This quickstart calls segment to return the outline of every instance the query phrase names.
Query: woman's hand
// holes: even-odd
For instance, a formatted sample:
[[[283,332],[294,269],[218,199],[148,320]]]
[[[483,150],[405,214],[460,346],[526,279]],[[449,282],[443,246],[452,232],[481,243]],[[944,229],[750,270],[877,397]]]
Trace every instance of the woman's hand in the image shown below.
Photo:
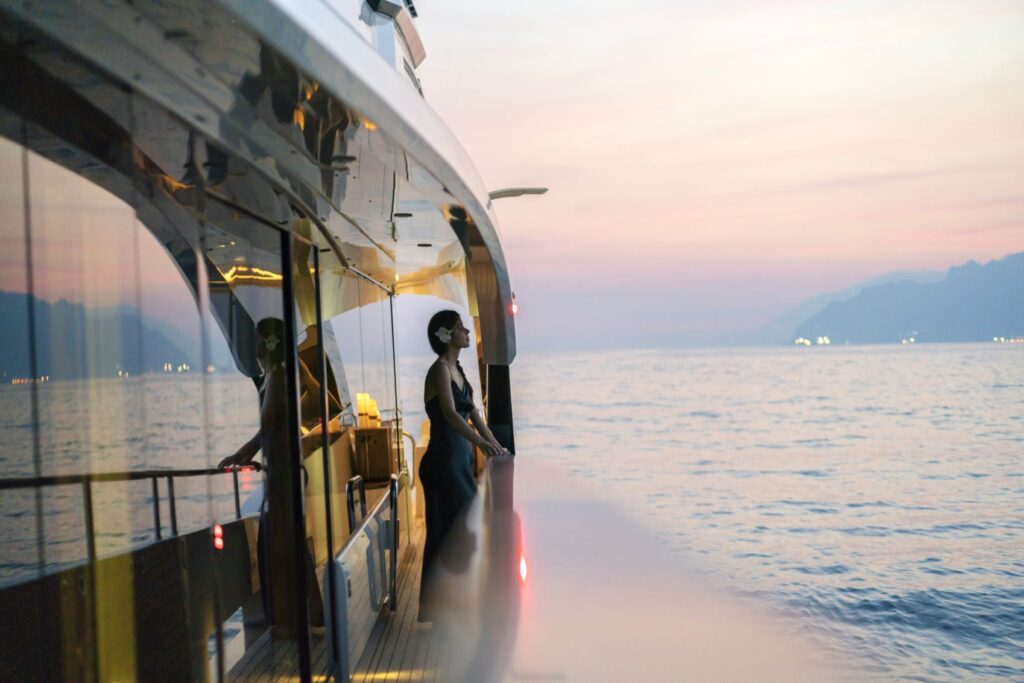
[[[235,466],[244,466],[252,463],[253,456],[246,457],[247,453],[240,451],[223,459],[217,466],[218,469],[223,469]]]
[[[484,452],[486,457],[492,457],[500,454],[500,450],[493,444],[483,439],[476,445]]]
[[[484,440],[478,446],[484,451],[485,455],[491,457],[505,455],[510,455],[509,451],[498,443]]]
[[[221,460],[217,466],[218,470],[233,466],[243,466],[251,464],[261,447],[261,433],[257,432],[249,441],[244,444],[233,454]]]

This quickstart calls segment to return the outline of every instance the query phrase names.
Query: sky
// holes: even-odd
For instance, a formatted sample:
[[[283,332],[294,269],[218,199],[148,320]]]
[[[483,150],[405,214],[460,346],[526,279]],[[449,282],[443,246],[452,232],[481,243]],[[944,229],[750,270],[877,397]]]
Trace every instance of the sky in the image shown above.
[[[519,350],[656,347],[719,344],[768,323],[811,297],[898,270],[942,270],[973,259],[982,262],[1024,250],[1024,3],[989,0],[815,2],[760,0],[609,2],[467,2],[420,0],[418,24],[428,55],[419,72],[427,98],[465,146],[489,188],[547,185],[548,195],[497,201],[502,238],[519,306],[517,327]],[[61,265],[36,271],[36,295],[102,305],[141,302],[147,312],[175,317],[193,305],[180,275],[126,207],[102,193],[73,190],[67,171],[32,155],[33,194],[47,194],[48,211],[36,211],[35,259]],[[20,185],[0,185],[0,203],[13,209],[0,218],[0,289],[24,290]],[[96,242],[96,232],[83,223],[73,236],[67,229],[94,215],[114,244],[135,240],[134,268],[126,269],[126,254],[106,248],[95,254],[81,247]],[[16,146],[0,139],[0,167],[19,178],[21,158]],[[112,270],[128,280],[87,278],[88,272]],[[134,280],[141,272],[143,290],[137,298]]]
[[[427,0],[416,2],[427,58],[418,70],[427,99],[462,141],[489,188],[547,185],[547,196],[501,200],[496,206],[520,311],[517,324],[521,349],[704,345],[762,326],[813,295],[838,290],[891,271],[942,270],[973,259],[983,262],[1024,249],[1024,3],[981,0],[959,2],[890,0],[822,3],[793,1],[644,2],[477,2]]]

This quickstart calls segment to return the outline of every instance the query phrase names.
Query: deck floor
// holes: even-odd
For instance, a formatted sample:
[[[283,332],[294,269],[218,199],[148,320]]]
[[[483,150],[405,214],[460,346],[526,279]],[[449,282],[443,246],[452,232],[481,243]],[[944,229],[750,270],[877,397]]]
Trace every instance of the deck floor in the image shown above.
[[[450,644],[440,629],[425,629],[417,626],[416,617],[419,597],[424,529],[414,523],[410,542],[400,553],[397,588],[397,611],[384,610],[379,616],[363,655],[353,668],[351,680],[357,683],[370,683],[379,681],[430,682],[446,680],[444,665],[449,659]],[[280,683],[298,681],[297,649],[294,642],[273,640],[267,633],[251,647],[225,678],[233,683]],[[327,641],[322,632],[313,633],[311,642],[313,681],[332,680],[328,672]]]
[[[353,669],[352,682],[357,683],[370,683],[380,681],[445,681],[444,665],[448,660],[449,645],[439,629],[424,629],[416,624],[419,596],[424,530],[420,525],[413,528],[412,542],[401,559],[399,574],[397,609],[394,613],[383,612],[373,630],[370,640],[362,657]]]

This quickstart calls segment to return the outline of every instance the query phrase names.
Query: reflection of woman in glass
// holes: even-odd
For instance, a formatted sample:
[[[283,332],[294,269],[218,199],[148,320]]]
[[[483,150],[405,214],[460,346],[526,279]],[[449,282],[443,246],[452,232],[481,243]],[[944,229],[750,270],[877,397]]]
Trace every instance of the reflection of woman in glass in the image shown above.
[[[320,407],[320,384],[306,363],[306,351],[316,349],[316,326],[311,326],[307,331],[306,349],[299,348],[298,358],[300,400],[300,420],[302,455],[304,460],[322,445],[322,427]],[[279,378],[273,371],[284,372],[283,345],[284,341],[283,322],[275,319],[265,319],[257,325],[258,345],[258,361],[264,375],[260,391],[261,409],[261,423],[287,416],[287,408],[266,401],[268,383],[272,381],[283,381],[283,375]],[[218,468],[249,464],[261,449],[262,429],[232,455],[225,458],[218,464]],[[329,422],[328,428],[329,442],[333,443],[343,432],[341,421],[343,406],[329,386],[327,393]],[[282,384],[281,395],[286,396]]]
[[[430,345],[439,356],[427,373],[424,396],[427,416],[430,420],[430,435],[429,444],[420,464],[419,474],[425,497],[426,519],[426,533],[420,601],[419,622],[433,620],[429,581],[443,543],[473,498],[477,489],[473,469],[473,445],[479,447],[488,455],[509,454],[493,436],[473,401],[473,392],[458,361],[459,352],[470,345],[470,334],[456,311],[444,310],[435,314],[429,322],[427,331]]]
[[[290,351],[283,321],[276,318],[265,318],[256,325],[257,341],[257,361],[263,374],[260,392],[260,430],[234,454],[222,460],[218,467],[249,464],[260,450],[269,475],[281,480],[298,475],[291,463],[291,446],[294,433],[290,431],[287,380],[286,353]],[[283,523],[270,524],[269,514],[277,510],[278,520],[295,504],[288,498],[289,485],[272,485],[268,481],[261,513],[257,549],[261,585],[269,589],[268,569],[274,566],[275,558],[287,558],[294,552],[294,542]],[[304,458],[323,443],[318,404],[321,385],[301,360],[299,364],[300,406],[304,417],[311,415],[312,430],[302,423],[301,444]],[[264,591],[265,608],[282,633],[287,633],[296,607],[288,602],[288,593],[279,582],[274,589]],[[317,583],[313,559],[306,547],[305,567],[306,583],[309,593],[309,617],[311,625],[323,626],[322,602],[317,595]],[[328,434],[332,441],[340,434],[340,403],[328,392],[329,409],[339,414],[330,421]]]

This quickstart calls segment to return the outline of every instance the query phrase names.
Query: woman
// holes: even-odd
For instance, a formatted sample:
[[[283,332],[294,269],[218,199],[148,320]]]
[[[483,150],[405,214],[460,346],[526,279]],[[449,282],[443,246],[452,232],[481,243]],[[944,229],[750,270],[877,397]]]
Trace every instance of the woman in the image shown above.
[[[473,469],[473,445],[479,447],[489,456],[508,455],[508,451],[497,442],[473,401],[473,392],[458,361],[460,351],[470,346],[470,334],[456,311],[444,310],[435,314],[428,323],[427,332],[430,345],[438,356],[426,375],[424,397],[427,416],[430,420],[430,442],[420,464],[419,475],[425,497],[426,533],[418,621],[428,622],[433,619],[429,582],[441,548],[453,527],[474,497],[477,489]]]

